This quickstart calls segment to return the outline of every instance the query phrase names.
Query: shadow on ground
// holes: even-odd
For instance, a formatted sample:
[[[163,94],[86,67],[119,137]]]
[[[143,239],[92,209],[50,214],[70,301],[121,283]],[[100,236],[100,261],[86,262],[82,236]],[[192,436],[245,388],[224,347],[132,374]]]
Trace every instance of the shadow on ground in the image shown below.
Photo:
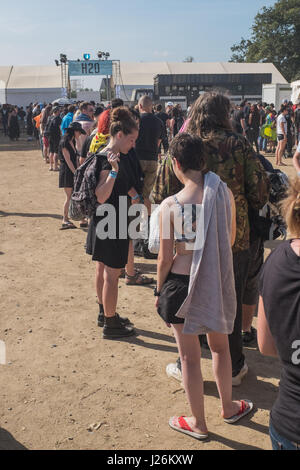
[[[2,428],[0,428],[0,451],[5,450],[27,450],[27,448],[20,443],[6,430]]]

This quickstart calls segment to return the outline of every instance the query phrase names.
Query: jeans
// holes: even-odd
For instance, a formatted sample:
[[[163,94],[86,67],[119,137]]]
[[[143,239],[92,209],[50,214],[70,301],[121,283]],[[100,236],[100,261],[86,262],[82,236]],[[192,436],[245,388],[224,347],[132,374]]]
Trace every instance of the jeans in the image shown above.
[[[285,438],[278,434],[271,423],[270,424],[269,429],[269,433],[272,445],[273,450],[300,450],[300,444],[295,443]]]
[[[259,147],[260,151],[266,151],[267,147],[267,139],[260,136],[259,136],[258,140],[259,144]]]
[[[229,342],[232,364],[232,373],[233,377],[239,374],[244,365],[245,359],[243,352],[242,325],[242,307],[248,274],[250,259],[250,250],[245,250],[239,252],[233,253],[233,262],[235,282],[237,309],[233,333],[229,337]]]

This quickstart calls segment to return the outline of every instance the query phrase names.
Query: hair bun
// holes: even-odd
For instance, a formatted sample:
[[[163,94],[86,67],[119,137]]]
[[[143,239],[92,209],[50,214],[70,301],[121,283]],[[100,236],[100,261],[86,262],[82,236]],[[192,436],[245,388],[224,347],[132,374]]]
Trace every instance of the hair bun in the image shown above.
[[[114,109],[111,114],[111,123],[116,122],[123,122],[124,120],[128,120],[128,118],[132,118],[132,116],[130,112],[126,107],[122,106]]]

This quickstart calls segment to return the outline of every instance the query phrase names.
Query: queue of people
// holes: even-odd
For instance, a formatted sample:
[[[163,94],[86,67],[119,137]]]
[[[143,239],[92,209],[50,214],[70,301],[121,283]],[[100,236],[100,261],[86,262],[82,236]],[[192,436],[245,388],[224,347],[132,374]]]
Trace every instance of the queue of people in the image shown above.
[[[204,336],[211,351],[213,369],[221,403],[220,417],[228,424],[234,424],[251,412],[255,406],[250,397],[232,400],[232,387],[241,385],[248,372],[244,346],[252,332],[252,320],[259,300],[258,341],[261,353],[279,357],[284,365],[279,397],[272,411],[270,426],[270,435],[273,449],[300,448],[300,422],[298,401],[300,394],[299,359],[300,271],[300,178],[291,183],[289,197],[283,202],[283,213],[292,238],[279,246],[264,265],[259,286],[259,277],[263,261],[263,238],[252,236],[255,231],[254,217],[268,201],[270,185],[264,164],[257,154],[265,144],[264,137],[260,140],[260,130],[265,124],[263,117],[264,105],[250,106],[248,116],[245,103],[232,113],[232,105],[228,97],[211,91],[200,96],[193,105],[186,120],[170,101],[165,112],[160,104],[153,113],[153,103],[148,96],[140,97],[137,109],[128,109],[118,98],[106,109],[96,110],[92,103],[82,102],[78,109],[70,105],[63,116],[60,107],[46,105],[40,115],[40,124],[45,160],[49,159],[51,172],[59,170],[59,187],[66,191],[62,229],[76,228],[68,215],[76,171],[89,157],[95,164],[87,177],[93,184],[96,209],[89,221],[81,220],[80,225],[88,228],[86,251],[96,263],[96,293],[99,305],[98,326],[103,328],[103,339],[130,338],[137,333],[130,319],[117,314],[119,277],[125,276],[127,285],[142,285],[154,283],[134,268],[133,238],[129,229],[132,219],[130,208],[143,205],[149,225],[153,202],[160,203],[159,246],[154,310],[174,334],[179,354],[178,362],[167,365],[167,375],[183,382],[190,407],[190,416],[173,416],[169,422],[171,428],[202,441],[209,437],[209,425],[206,421],[201,360],[201,348]],[[281,165],[284,148],[282,142],[287,140],[289,107],[284,103],[277,119],[277,164]],[[112,237],[104,233],[107,206],[113,210]],[[142,240],[142,252],[145,258],[151,258],[147,237]],[[294,156],[295,167],[300,175],[300,144]],[[296,127],[296,110],[291,121]]]

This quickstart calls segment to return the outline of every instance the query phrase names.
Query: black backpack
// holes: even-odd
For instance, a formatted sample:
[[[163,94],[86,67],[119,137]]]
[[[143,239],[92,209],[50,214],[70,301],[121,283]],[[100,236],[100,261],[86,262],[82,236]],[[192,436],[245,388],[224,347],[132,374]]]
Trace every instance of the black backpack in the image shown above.
[[[45,128],[44,133],[43,135],[48,138],[50,137],[51,133],[52,125],[54,117],[53,116],[49,116],[49,117],[46,124]]]
[[[251,217],[251,210],[249,213],[250,222],[252,226],[254,225],[255,231],[262,237],[264,241],[274,240],[281,236],[286,238],[287,232],[287,228],[283,217],[281,213],[280,202],[286,197],[286,193],[289,185],[289,181],[287,175],[278,169],[276,169],[271,172],[267,172],[270,184],[270,193],[269,200],[259,212],[257,217]]]
[[[95,192],[98,182],[99,175],[101,171],[101,155],[94,153],[86,159],[82,165],[76,169],[74,176],[74,187],[71,198],[69,209],[69,217],[74,220],[78,221],[88,217],[88,218],[92,217],[96,210],[98,204]],[[98,149],[98,151],[102,149]]]

